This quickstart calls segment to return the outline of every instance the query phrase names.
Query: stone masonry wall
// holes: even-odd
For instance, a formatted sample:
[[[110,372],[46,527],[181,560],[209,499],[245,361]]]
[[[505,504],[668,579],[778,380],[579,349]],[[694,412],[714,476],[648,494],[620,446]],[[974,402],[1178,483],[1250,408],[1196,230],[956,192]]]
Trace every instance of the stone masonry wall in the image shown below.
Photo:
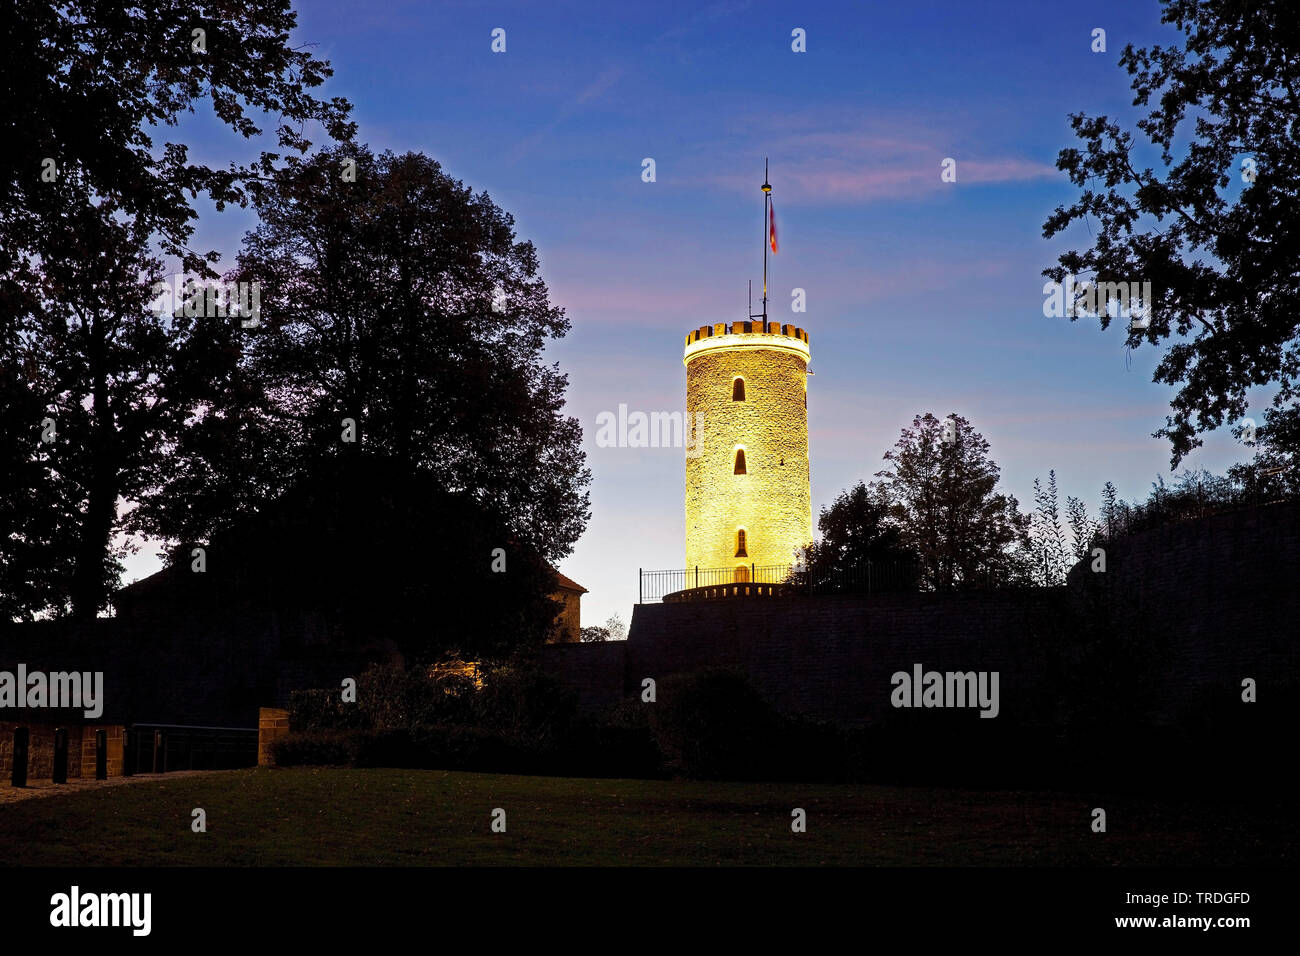
[[[686,566],[711,569],[792,564],[795,549],[810,542],[812,534],[806,393],[806,361],[802,355],[776,348],[731,348],[690,356],[687,366],[687,421],[696,427],[693,453],[686,456]],[[801,338],[757,332],[724,336],[722,341],[779,343],[787,341],[806,347]],[[736,447],[744,448],[747,474],[734,474]],[[733,401],[733,381],[739,376],[745,383],[744,401]],[[745,529],[747,556],[737,557],[737,530]]]
[[[1048,678],[1053,669],[1052,619],[1061,592],[1045,590],[978,594],[738,598],[704,602],[636,606],[627,651],[626,687],[639,687],[646,676],[661,682],[669,675],[709,667],[729,667],[745,672],[762,694],[784,712],[812,715],[851,725],[876,723],[888,715],[892,674],[921,664],[926,671],[998,671],[1002,718],[1037,723],[1052,712]]]
[[[1089,559],[1071,571],[1067,588],[942,594],[744,598],[635,606],[619,679],[613,650],[601,645],[575,645],[555,667],[590,704],[636,694],[643,680],[717,665],[739,669],[779,708],[857,726],[889,719],[890,675],[919,663],[927,670],[999,670],[1002,714],[1010,721],[1040,726],[1056,724],[1071,691],[1077,701],[1083,653],[1116,654],[1116,680],[1131,680],[1136,704],[1154,724],[1205,722],[1240,711],[1242,678],[1251,677],[1275,701],[1300,687],[1300,504],[1277,504],[1172,524],[1109,544],[1106,572],[1093,573]]]

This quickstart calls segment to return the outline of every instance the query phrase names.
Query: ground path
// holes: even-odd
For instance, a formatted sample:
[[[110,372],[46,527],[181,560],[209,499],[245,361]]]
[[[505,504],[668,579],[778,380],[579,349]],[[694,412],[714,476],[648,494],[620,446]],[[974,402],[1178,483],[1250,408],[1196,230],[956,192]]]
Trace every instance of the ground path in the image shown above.
[[[91,778],[70,778],[66,784],[56,784],[50,779],[29,779],[26,787],[14,787],[7,783],[0,782],[0,806],[35,798],[57,796],[137,782],[161,780],[224,772],[211,770],[185,770],[158,774],[137,774],[130,776],[116,776],[103,780]]]

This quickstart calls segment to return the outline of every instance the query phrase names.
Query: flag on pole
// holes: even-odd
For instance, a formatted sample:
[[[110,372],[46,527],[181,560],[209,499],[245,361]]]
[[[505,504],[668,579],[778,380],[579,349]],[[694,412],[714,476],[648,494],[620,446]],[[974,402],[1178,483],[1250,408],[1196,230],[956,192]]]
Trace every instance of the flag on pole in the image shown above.
[[[771,203],[769,207],[770,213],[769,240],[772,252],[777,254],[778,248],[777,233],[775,220],[774,203]]]

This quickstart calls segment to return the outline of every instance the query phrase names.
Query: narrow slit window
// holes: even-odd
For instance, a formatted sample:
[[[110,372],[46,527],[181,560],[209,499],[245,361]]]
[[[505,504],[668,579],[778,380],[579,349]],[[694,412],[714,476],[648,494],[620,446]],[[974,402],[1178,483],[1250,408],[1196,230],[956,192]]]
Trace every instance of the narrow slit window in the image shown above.
[[[735,557],[748,557],[746,546],[746,531],[742,529],[737,531],[737,548],[735,553]]]
[[[747,474],[745,453],[743,449],[738,449],[736,453],[734,475],[743,475]]]
[[[732,400],[742,402],[746,400],[745,395],[745,384],[743,378],[738,377],[733,380],[733,389]]]

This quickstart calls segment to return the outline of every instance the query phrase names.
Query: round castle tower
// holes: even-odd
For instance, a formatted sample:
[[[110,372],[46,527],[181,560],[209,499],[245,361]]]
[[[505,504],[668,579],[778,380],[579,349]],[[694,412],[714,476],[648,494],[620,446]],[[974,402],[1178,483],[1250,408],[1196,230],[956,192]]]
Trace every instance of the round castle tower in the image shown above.
[[[690,431],[686,465],[686,567],[690,569],[730,569],[730,580],[749,581],[752,567],[758,581],[781,581],[795,560],[795,551],[813,540],[812,528],[806,394],[810,350],[807,330],[790,325],[755,320],[699,327],[686,337],[684,361],[687,373],[687,421]]]

